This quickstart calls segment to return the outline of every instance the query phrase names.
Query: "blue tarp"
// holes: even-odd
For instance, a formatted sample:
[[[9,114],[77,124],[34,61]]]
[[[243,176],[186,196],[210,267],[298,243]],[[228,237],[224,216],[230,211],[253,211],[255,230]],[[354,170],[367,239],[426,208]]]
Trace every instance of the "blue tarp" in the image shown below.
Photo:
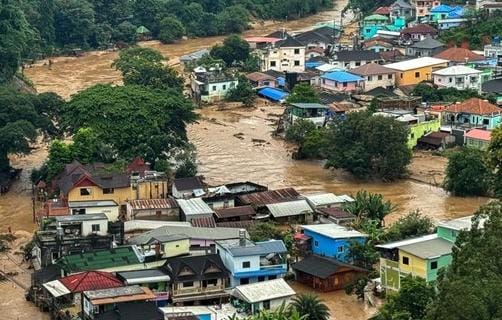
[[[325,64],[325,63],[320,61],[317,61],[313,62],[307,62],[305,63],[305,67],[308,68],[313,69],[321,65]]]
[[[451,12],[454,8],[450,6],[446,5],[440,5],[435,7],[430,10],[431,13],[441,13],[445,12],[447,13]]]
[[[286,81],[285,77],[278,77],[277,80],[278,86],[285,87],[286,83]]]
[[[262,89],[258,91],[258,94],[273,101],[275,101],[279,102],[285,99],[288,95],[289,94],[281,90],[274,88],[267,87]]]
[[[360,81],[365,80],[359,76],[343,71],[335,71],[326,74],[322,76],[322,78],[334,81],[341,82],[349,82]]]

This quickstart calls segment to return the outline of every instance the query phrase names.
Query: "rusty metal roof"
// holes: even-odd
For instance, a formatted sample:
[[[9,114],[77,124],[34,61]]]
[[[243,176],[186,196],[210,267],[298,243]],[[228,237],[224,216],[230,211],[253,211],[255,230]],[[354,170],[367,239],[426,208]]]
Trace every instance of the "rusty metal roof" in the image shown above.
[[[146,210],[163,209],[167,209],[178,208],[179,207],[176,201],[172,199],[168,198],[166,199],[157,199],[137,200],[133,200],[129,202],[129,203],[133,210]]]
[[[285,188],[276,190],[253,193],[239,196],[238,199],[243,203],[248,205],[263,206],[269,204],[295,200],[301,195],[293,188]]]
[[[199,218],[195,218],[190,221],[193,227],[197,227],[214,228],[216,227],[216,223],[213,217],[201,217]]]
[[[238,207],[226,208],[214,209],[216,218],[223,218],[237,217],[244,216],[251,216],[257,214],[251,206],[240,206]]]

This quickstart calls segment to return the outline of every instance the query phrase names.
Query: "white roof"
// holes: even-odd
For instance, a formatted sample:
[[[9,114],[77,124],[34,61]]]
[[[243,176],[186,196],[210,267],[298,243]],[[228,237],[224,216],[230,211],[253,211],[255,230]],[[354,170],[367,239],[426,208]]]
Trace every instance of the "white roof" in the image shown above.
[[[400,71],[406,71],[442,64],[450,62],[447,60],[431,57],[422,57],[420,58],[412,59],[399,62],[390,64],[384,65],[385,67]]]
[[[462,75],[471,74],[479,74],[483,72],[470,67],[459,65],[457,66],[453,66],[438,70],[433,72],[433,75],[450,76]]]
[[[409,114],[406,114],[401,116],[395,119],[398,120],[396,121],[405,122],[418,121],[418,118]]]
[[[328,72],[333,71],[339,69],[335,66],[330,64],[324,64],[314,68],[322,72]]]
[[[303,196],[312,206],[316,207],[328,205],[355,201],[350,196],[346,195],[336,196],[335,194],[331,193],[317,193],[315,194],[311,194],[303,195]]]
[[[319,224],[317,225],[305,225],[301,226],[302,229],[317,233],[327,237],[335,239],[340,238],[368,237],[366,235],[358,231],[354,230],[335,224]]]
[[[48,290],[51,295],[57,298],[58,297],[71,293],[59,280],[55,280],[43,284],[44,287]]]
[[[160,227],[166,226],[187,227],[191,227],[190,222],[172,221],[165,221],[145,220],[134,220],[130,221],[124,221],[124,231],[125,233],[137,230],[151,230],[156,229]]]
[[[460,231],[461,230],[470,230],[472,226],[472,221],[473,215],[469,216],[468,216],[460,218],[447,221],[439,222],[438,226]],[[487,218],[481,218],[480,221],[480,226],[483,227],[484,223],[485,222]]]
[[[400,32],[389,31],[385,30],[378,30],[377,33],[377,35],[386,35],[398,37],[400,36]]]
[[[378,248],[389,249],[394,249],[398,247],[413,244],[431,240],[438,238],[438,234],[429,234],[431,235],[427,235],[415,238],[407,239],[403,240],[375,246]]]
[[[454,19],[441,19],[436,22],[440,24],[443,23],[459,23],[464,22],[469,20],[465,18],[456,18]]]
[[[182,199],[175,200],[177,201],[180,208],[184,213],[186,215],[205,215],[214,213],[214,211],[200,198],[194,198],[186,200]]]
[[[266,205],[272,216],[276,218],[279,217],[295,216],[304,214],[313,213],[312,209],[306,200],[298,200],[294,201],[285,202],[270,204]]]
[[[294,290],[287,284],[285,280],[281,278],[282,279],[278,279],[244,285],[239,285],[233,290],[232,295],[249,303],[256,303],[267,300],[271,300],[290,297],[296,294]]]

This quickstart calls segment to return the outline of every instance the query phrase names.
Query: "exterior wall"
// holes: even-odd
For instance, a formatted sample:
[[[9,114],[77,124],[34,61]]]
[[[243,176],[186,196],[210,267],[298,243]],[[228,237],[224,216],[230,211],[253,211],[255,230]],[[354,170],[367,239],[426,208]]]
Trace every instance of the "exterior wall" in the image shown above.
[[[416,10],[416,16],[419,17],[425,17],[429,15],[429,10],[434,7],[438,6],[442,3],[440,1],[424,0],[412,0],[410,3],[415,6]]]
[[[400,276],[399,263],[395,261],[389,260],[384,258],[380,258],[380,275],[382,284],[384,288],[392,290],[399,290],[400,286]]]
[[[263,53],[262,58],[262,71],[273,70],[284,72],[284,71],[291,72],[301,72],[305,71],[305,47],[298,47],[296,48],[277,48],[271,49]],[[295,65],[295,61],[297,61],[299,65]]]
[[[400,86],[405,85],[412,85],[417,84],[423,81],[430,80],[432,79],[432,72],[433,66],[431,66],[426,67],[405,71],[397,71],[396,76],[396,85]],[[435,67],[447,67],[447,63],[443,63],[434,66]]]
[[[343,262],[349,262],[348,254],[351,241],[357,241],[361,243],[365,243],[365,238],[336,239],[329,238],[323,235],[318,234],[309,230],[304,230],[304,234],[308,236],[312,237],[312,252],[317,255],[330,257],[334,258]]]
[[[321,79],[321,88],[328,90],[335,91],[355,91],[359,89],[357,82],[346,82],[344,86],[344,84],[339,82],[326,79]]]
[[[146,219],[150,220],[177,221],[179,220],[179,208],[169,209],[161,209],[135,210],[131,209],[128,204],[128,209],[127,220],[133,220],[138,219],[136,220]],[[157,213],[160,212],[160,215]]]
[[[466,146],[472,148],[480,150],[487,150],[490,143],[489,141],[482,140],[466,137]]]
[[[448,266],[452,261],[452,255],[448,254],[435,259],[431,259],[426,261],[427,265],[427,275],[426,279],[428,283],[429,282],[436,281],[437,279],[438,272],[443,268]],[[432,269],[431,265],[433,262],[437,262],[437,267],[436,269]]]
[[[441,126],[439,118],[434,120],[428,121],[420,123],[410,126],[410,132],[408,142],[408,148],[412,148],[416,146],[419,139],[427,133],[430,132],[434,132],[439,130]]]
[[[83,236],[87,236],[94,233],[98,235],[106,235],[108,231],[108,221],[106,220],[97,220],[93,221],[82,221],[82,227],[81,231]],[[94,225],[99,225],[99,231],[95,232],[92,231],[92,226]]]
[[[228,81],[217,83],[209,83],[206,87],[208,95],[202,95],[201,97],[201,101],[209,103],[223,100],[230,89],[231,89],[237,86],[238,82],[238,80],[234,80],[232,81]]]
[[[365,76],[364,89],[365,91],[369,91],[375,88],[380,87],[386,88],[395,86],[395,76],[392,72],[391,74]]]
[[[190,250],[190,240],[188,239],[180,239],[182,240],[172,241],[163,244],[163,258],[166,258],[178,256],[186,254],[189,254]]]
[[[113,194],[104,194],[102,189],[97,186],[88,186],[84,187],[76,187],[68,193],[68,201],[86,201],[109,200],[113,200],[120,205],[125,204],[126,201],[132,199],[130,187],[120,188],[115,188]],[[80,194],[80,189],[90,189],[90,195],[85,196]]]
[[[484,56],[487,58],[497,58],[497,57],[502,55],[502,46],[500,46],[486,45],[484,48]]]
[[[427,280],[427,274],[428,266],[427,261],[406,252],[399,250],[399,268],[402,273],[409,274],[420,277]],[[409,261],[408,265],[403,263],[403,258],[407,257]]]
[[[459,231],[452,229],[447,228],[440,226],[437,227],[437,232],[438,236],[446,240],[453,242],[455,242],[457,237],[459,233]]]
[[[407,49],[406,47],[406,55],[412,57],[431,57],[435,55],[440,52],[443,48],[442,47],[434,49],[425,49],[408,47]]]
[[[106,215],[108,219],[108,220],[113,222],[118,220],[119,216],[119,206],[110,206],[108,207],[86,207],[85,210],[85,214],[97,214],[102,213]],[[77,208],[73,208],[69,209],[73,210]],[[71,211],[72,215],[75,214]]]
[[[390,48],[385,47],[383,46],[377,45],[374,45],[366,47],[366,49],[371,50],[372,50],[377,53],[383,52],[390,51]]]
[[[270,310],[275,310],[279,308],[283,305],[287,306],[291,303],[291,298],[289,297],[285,297],[287,298],[282,298],[270,300]],[[263,302],[259,302],[252,305],[252,313],[255,314],[264,309],[263,306]]]
[[[475,74],[455,75],[446,76],[444,75],[433,75],[434,84],[442,87],[451,88],[455,88],[459,90],[472,89],[479,91],[481,91],[481,83],[480,74],[474,73]]]
[[[136,200],[157,199],[167,198],[169,192],[169,188],[168,181],[164,180],[165,181],[143,181],[139,182],[136,188],[133,187],[133,194]]]
[[[354,69],[366,64],[371,63],[376,63],[380,62],[378,60],[374,60],[370,61],[363,60],[361,61],[337,61],[333,62],[333,65],[337,68],[344,70]]]
[[[461,27],[464,23],[465,22],[451,21],[444,20],[438,22],[438,29],[441,30],[447,30],[453,28]]]
[[[230,208],[235,206],[235,202],[234,199],[226,198],[228,199],[213,200],[209,199],[205,202],[213,209]]]
[[[472,114],[459,114],[444,112],[443,117],[444,124],[450,124],[469,125],[473,127],[485,127],[489,130],[492,130],[499,126],[502,122],[502,115],[487,116]]]

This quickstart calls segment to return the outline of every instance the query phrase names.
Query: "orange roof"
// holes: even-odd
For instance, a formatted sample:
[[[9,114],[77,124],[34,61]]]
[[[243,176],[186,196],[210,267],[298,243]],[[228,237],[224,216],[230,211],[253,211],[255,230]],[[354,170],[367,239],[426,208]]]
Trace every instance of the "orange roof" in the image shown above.
[[[389,15],[391,10],[390,7],[381,7],[377,8],[374,12],[376,14],[385,15]]]
[[[469,138],[486,141],[490,141],[491,139],[491,131],[484,130],[480,129],[473,129],[464,135],[466,136],[464,137]]]
[[[453,104],[447,107],[446,111],[457,113],[466,113],[482,115],[490,115],[496,113],[501,113],[502,109],[488,102],[488,101],[477,98],[472,98],[467,100],[462,103]]]
[[[281,40],[282,39],[270,37],[265,37],[251,36],[253,37],[248,37],[244,39],[244,40],[248,42],[259,43],[274,43]]]
[[[485,57],[481,55],[475,53],[469,49],[456,47],[452,47],[441,52],[434,57],[449,60],[455,62],[464,62],[481,61],[485,59]]]

